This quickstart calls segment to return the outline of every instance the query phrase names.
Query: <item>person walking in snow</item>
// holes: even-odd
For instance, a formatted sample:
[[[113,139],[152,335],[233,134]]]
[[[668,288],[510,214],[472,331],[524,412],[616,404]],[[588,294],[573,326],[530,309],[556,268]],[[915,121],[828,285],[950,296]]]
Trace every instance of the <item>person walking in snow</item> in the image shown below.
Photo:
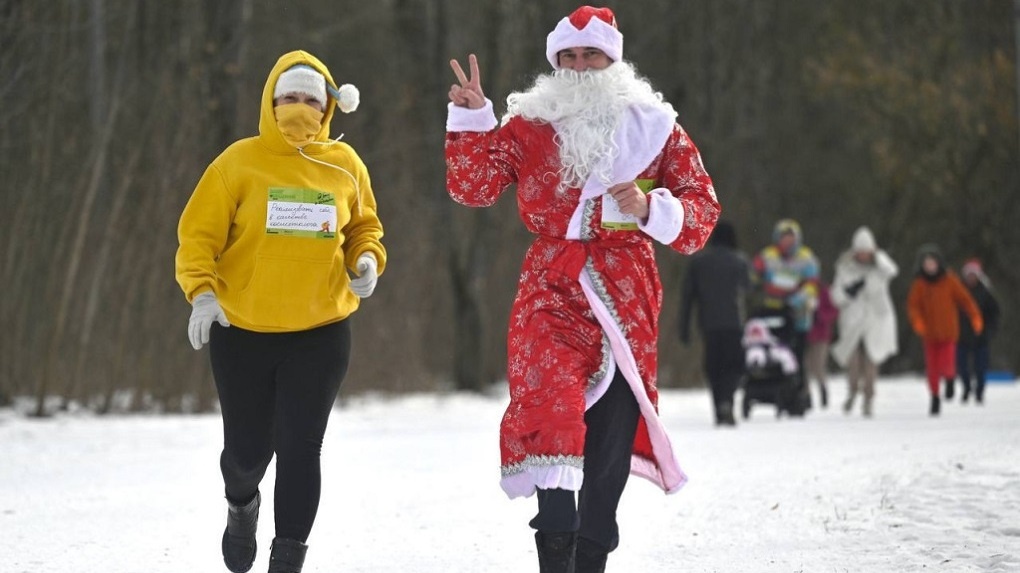
[[[839,256],[835,264],[835,274],[831,291],[833,301],[839,309],[838,325],[839,337],[832,347],[832,356],[841,367],[847,369],[848,393],[843,409],[846,414],[852,410],[858,391],[863,394],[862,414],[868,418],[872,415],[876,381],[880,364],[898,352],[897,323],[889,285],[899,272],[898,266],[886,252],[879,248],[872,232],[867,226],[860,226],[853,234],[850,248]]]
[[[829,286],[819,279],[818,286],[818,304],[813,314],[811,327],[806,336],[806,346],[804,360],[804,374],[805,382],[809,387],[812,380],[817,381],[821,408],[828,408],[828,391],[827,384],[829,351],[833,333],[833,327],[839,312],[831,299]]]
[[[774,225],[772,243],[761,250],[752,260],[752,275],[756,298],[764,309],[779,312],[788,311],[793,322],[793,338],[791,346],[797,359],[799,385],[796,412],[810,407],[810,397],[807,386],[807,377],[804,370],[807,334],[810,330],[815,311],[818,306],[818,297],[820,266],[812,250],[803,244],[803,236],[799,223],[792,219],[782,219]]]
[[[939,384],[941,379],[946,379],[945,398],[950,401],[954,394],[953,380],[956,375],[956,345],[959,335],[959,315],[961,311],[968,317],[975,333],[982,333],[984,325],[980,310],[956,274],[946,266],[940,250],[933,244],[924,244],[918,251],[918,269],[908,295],[908,315],[914,331],[924,342],[926,372],[931,398],[930,415],[937,416],[940,412]]]
[[[999,304],[993,292],[990,281],[984,272],[979,259],[970,259],[961,267],[961,274],[965,285],[981,312],[984,328],[980,333],[976,333],[964,315],[960,316],[960,335],[957,345],[957,373],[961,380],[963,392],[961,398],[961,402],[967,402],[972,390],[972,376],[975,382],[974,388],[975,402],[983,404],[987,372],[989,364],[989,348],[991,339],[997,331],[1000,317]]]
[[[734,395],[744,371],[743,325],[746,318],[746,297],[750,289],[750,266],[746,257],[737,250],[735,227],[727,221],[719,220],[708,241],[708,246],[691,257],[682,285],[679,325],[681,343],[688,344],[690,340],[690,325],[693,312],[696,308],[704,351],[703,362],[712,396],[716,424],[724,426],[736,425],[733,409]]]
[[[320,452],[327,421],[348,366],[352,332],[347,318],[357,310],[361,299],[370,296],[386,264],[383,234],[367,169],[351,146],[328,138],[335,105],[347,113],[358,107],[357,89],[347,84],[338,89],[324,63],[304,51],[283,54],[270,73],[262,94],[258,135],[237,141],[220,154],[205,171],[180,217],[175,276],[193,308],[187,334],[196,351],[207,343],[223,419],[224,443],[220,462],[228,507],[227,522],[221,541],[224,563],[234,573],[249,571],[256,557],[256,529],[261,498],[259,484],[271,460],[276,454],[275,535],[270,552],[270,573],[296,573],[301,570],[320,497]]]
[[[686,482],[657,413],[656,389],[658,321],[663,297],[652,240],[689,255],[704,246],[721,210],[695,144],[676,121],[677,114],[623,56],[623,38],[611,9],[583,6],[559,22],[547,38],[546,54],[554,72],[540,75],[530,89],[507,97],[508,112],[500,125],[482,89],[477,58],[469,56],[470,74],[451,61],[458,82],[450,88],[446,139],[447,191],[456,202],[475,207],[491,206],[514,183],[520,217],[536,238],[526,253],[509,321],[508,346],[509,405],[500,426],[502,488],[510,498],[537,494],[538,512],[530,524],[534,529],[541,572],[603,571],[608,555],[618,544],[617,508],[629,472],[650,479],[669,493],[677,490]]]

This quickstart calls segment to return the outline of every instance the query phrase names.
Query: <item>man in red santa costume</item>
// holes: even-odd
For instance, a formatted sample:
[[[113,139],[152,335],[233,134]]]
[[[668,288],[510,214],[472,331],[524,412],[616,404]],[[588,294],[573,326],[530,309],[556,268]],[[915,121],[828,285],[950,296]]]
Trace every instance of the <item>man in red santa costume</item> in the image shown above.
[[[500,124],[482,89],[477,59],[469,55],[470,77],[455,60],[450,62],[459,82],[451,87],[446,141],[447,189],[454,201],[473,207],[491,206],[510,185],[515,184],[520,217],[536,238],[526,254],[509,322],[508,373],[511,400],[501,424],[502,487],[511,498],[538,493],[538,512],[533,520],[541,572],[604,571],[607,555],[619,542],[616,511],[629,473],[649,479],[671,494],[686,482],[657,413],[657,340],[662,291],[654,256],[653,239],[687,255],[703,247],[721,210],[695,144],[676,121],[676,112],[622,56],[623,39],[611,9],[585,6],[560,21],[547,38],[547,58],[555,71],[538,77],[533,87],[507,97],[507,113]]]

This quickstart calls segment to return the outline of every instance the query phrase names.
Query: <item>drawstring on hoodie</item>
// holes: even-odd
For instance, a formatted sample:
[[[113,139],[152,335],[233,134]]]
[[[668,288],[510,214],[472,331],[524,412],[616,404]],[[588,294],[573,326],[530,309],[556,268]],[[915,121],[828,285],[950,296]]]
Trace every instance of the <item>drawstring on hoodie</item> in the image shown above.
[[[359,217],[362,216],[362,207],[360,186],[354,175],[344,168],[337,165],[316,159],[304,153],[303,147],[299,147],[298,150],[300,155],[309,161],[335,169],[344,173],[351,179],[354,185],[356,193],[357,212]],[[313,141],[306,145],[324,145],[329,146],[339,143],[344,134],[340,134],[337,138],[323,142]]]

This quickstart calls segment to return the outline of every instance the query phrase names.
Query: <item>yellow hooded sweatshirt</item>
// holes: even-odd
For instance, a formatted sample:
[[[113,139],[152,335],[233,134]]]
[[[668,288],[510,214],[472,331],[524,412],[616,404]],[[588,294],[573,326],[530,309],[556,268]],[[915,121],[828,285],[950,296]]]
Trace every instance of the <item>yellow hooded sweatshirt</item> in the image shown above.
[[[176,255],[176,277],[189,303],[202,292],[213,291],[232,326],[260,332],[283,332],[304,330],[342,320],[358,309],[359,299],[350,289],[347,269],[355,270],[356,261],[363,253],[374,253],[380,275],[386,267],[386,252],[380,241],[383,234],[367,169],[354,150],[346,143],[311,144],[303,152],[319,161],[343,168],[348,174],[301,156],[281,135],[274,113],[273,92],[279,74],[300,63],[318,70],[335,88],[330,72],[317,58],[300,50],[283,55],[271,71],[262,93],[259,135],[237,141],[220,154],[205,171],[184,210],[178,226],[179,248]],[[314,140],[327,143],[336,101],[328,95],[321,129]]]

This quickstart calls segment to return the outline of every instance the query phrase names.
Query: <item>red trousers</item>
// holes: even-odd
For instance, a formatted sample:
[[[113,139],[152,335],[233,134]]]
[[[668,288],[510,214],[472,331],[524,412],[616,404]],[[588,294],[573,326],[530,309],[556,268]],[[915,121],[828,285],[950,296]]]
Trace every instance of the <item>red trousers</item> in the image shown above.
[[[924,345],[927,381],[932,395],[938,395],[940,382],[944,378],[953,379],[956,375],[956,341],[925,341]]]

